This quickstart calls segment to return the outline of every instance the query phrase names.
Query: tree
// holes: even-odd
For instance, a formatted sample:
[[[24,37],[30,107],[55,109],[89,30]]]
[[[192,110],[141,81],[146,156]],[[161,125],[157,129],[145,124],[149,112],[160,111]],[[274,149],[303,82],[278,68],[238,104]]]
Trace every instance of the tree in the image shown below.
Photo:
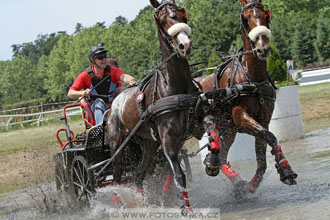
[[[66,35],[62,35],[57,44],[52,51],[47,61],[43,60],[38,67],[37,71],[40,75],[43,74],[44,78],[45,89],[46,89],[50,100],[55,101],[59,101],[68,99],[66,95],[69,87],[72,82],[71,79],[69,82],[68,78],[70,74],[70,66],[72,63],[72,58],[68,55],[68,51],[71,50],[70,45],[72,41],[72,36]]]
[[[324,12],[319,15],[317,24],[316,35],[316,40],[314,45],[318,56],[319,61],[325,61],[330,59],[330,39],[329,41],[330,33],[330,16],[326,16]]]
[[[16,103],[22,100],[40,97],[49,101],[66,100],[68,90],[76,76],[90,65],[87,55],[90,48],[100,42],[105,42],[105,46],[109,51],[108,55],[117,59],[123,71],[131,74],[138,78],[144,77],[144,72],[150,70],[156,62],[160,61],[160,51],[156,25],[153,18],[155,12],[151,6],[147,6],[140,11],[136,18],[129,22],[124,17],[120,16],[106,29],[105,22],[99,22],[93,26],[83,28],[81,24],[77,22],[74,34],[70,35],[63,31],[44,35],[40,34],[33,42],[12,45],[13,59],[4,63],[0,62],[0,88],[0,103]],[[306,0],[279,1],[263,0],[263,5],[268,5],[273,14],[271,23],[272,39],[276,46],[277,52],[282,55],[269,63],[270,72],[286,72],[285,64],[281,58],[288,59],[293,59],[302,66],[309,62],[329,60],[329,7],[328,1]],[[188,25],[192,28],[191,43],[200,49],[193,49],[192,55],[188,57],[189,63],[208,62],[217,59],[212,51],[217,51],[235,53],[242,43],[239,18],[241,7],[238,0],[210,0],[206,1],[178,0],[179,7],[185,7],[189,15]],[[21,87],[25,90],[25,94],[13,92],[9,97],[10,89],[16,89]]]
[[[112,24],[114,25],[115,24],[123,26],[127,24],[128,24],[128,19],[126,19],[126,18],[122,16],[117,16],[119,17],[116,17],[114,22]]]
[[[20,55],[23,55],[30,59],[30,60],[33,64],[37,64],[41,56],[44,55],[48,56],[59,38],[61,34],[61,33],[54,33],[50,34],[44,34],[46,35],[39,34],[34,42],[30,42],[21,44],[15,44],[11,46],[13,51],[13,57],[16,57]]]
[[[96,25],[102,27],[102,28],[106,28],[105,23],[105,21],[101,22],[97,22]]]
[[[314,55],[315,53],[315,49],[313,45],[314,38],[313,34],[312,29],[309,28],[303,20],[297,20],[297,21],[294,34],[294,39],[292,51],[293,58],[296,62],[298,66],[298,67],[303,68],[306,64],[311,63],[312,63],[316,60]],[[308,17],[305,13],[305,19],[308,19]]]
[[[220,63],[219,64],[220,59],[217,53],[216,52],[212,52],[209,58],[208,62],[208,66],[209,68],[218,66]],[[215,72],[213,71],[215,70],[208,70],[202,75],[209,75]]]
[[[236,35],[241,34],[239,29],[240,25],[239,15],[241,6],[237,0],[224,0],[220,1],[216,0],[206,1],[196,1],[184,0],[181,5],[186,8],[189,14],[189,18],[188,23],[192,29],[192,34],[191,38],[192,44],[200,48],[199,50],[194,50],[193,54],[189,57],[189,61],[192,63],[203,61],[209,57],[212,49],[223,52],[228,52],[233,41],[236,40]]]
[[[29,100],[39,98],[42,96],[36,89],[35,85],[39,83],[38,79],[36,78],[35,71],[35,67],[32,63],[27,57],[23,55],[18,55],[20,56],[15,57],[12,61],[5,66],[1,75],[1,80],[0,89],[2,92],[2,100],[3,108],[6,108],[6,105],[9,105],[24,101],[28,101]]]
[[[76,23],[75,30],[73,34],[75,34],[73,35],[77,34],[82,31],[83,27],[84,26],[80,23]]]
[[[282,82],[283,81],[287,80],[287,74],[286,65],[284,61],[281,57],[277,49],[274,44],[274,43],[271,42],[270,44],[273,51],[273,53],[271,57],[267,59],[267,69],[270,75],[273,80]]]

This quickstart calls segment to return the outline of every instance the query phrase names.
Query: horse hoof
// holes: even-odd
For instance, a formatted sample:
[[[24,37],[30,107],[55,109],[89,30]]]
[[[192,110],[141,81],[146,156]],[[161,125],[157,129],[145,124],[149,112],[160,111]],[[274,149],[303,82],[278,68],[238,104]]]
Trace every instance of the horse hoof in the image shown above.
[[[212,176],[217,176],[219,173],[219,169],[220,171],[219,167],[210,166],[206,166],[205,169],[205,173],[206,171],[207,175]]]
[[[297,183],[295,179],[291,178],[287,178],[283,180],[281,180],[284,184],[291,185],[296,185]]]
[[[203,162],[205,166],[205,172],[210,176],[217,176],[219,174],[220,168],[220,163],[219,159],[218,154],[210,153],[208,153],[205,158],[204,162]]]
[[[235,184],[234,187],[233,191],[234,195],[235,198],[237,199],[241,199],[245,197],[247,193],[247,181],[243,180],[241,180]]]
[[[191,207],[189,206],[185,206],[181,207],[181,215],[183,216],[187,216],[192,213],[193,213],[193,211]]]
[[[280,173],[280,179],[284,184],[291,185],[295,185],[298,183],[294,180],[296,179],[298,175],[290,168],[292,167],[287,167],[283,169]]]

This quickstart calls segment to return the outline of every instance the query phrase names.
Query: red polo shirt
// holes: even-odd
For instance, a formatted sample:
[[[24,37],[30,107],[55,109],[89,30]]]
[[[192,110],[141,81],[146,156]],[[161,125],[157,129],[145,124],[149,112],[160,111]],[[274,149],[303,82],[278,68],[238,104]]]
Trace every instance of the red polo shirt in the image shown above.
[[[91,81],[88,74],[86,70],[84,72],[80,73],[74,82],[70,89],[72,89],[78,91],[83,90],[81,89],[86,89],[90,88],[91,84]],[[110,66],[110,71],[105,73],[107,75],[111,73],[111,80],[118,85],[118,87],[122,86],[121,82],[120,81],[120,77],[123,73],[124,72],[120,69],[116,67],[112,66]],[[92,70],[94,74],[95,77],[98,77],[95,72],[94,69],[94,65],[92,65]]]

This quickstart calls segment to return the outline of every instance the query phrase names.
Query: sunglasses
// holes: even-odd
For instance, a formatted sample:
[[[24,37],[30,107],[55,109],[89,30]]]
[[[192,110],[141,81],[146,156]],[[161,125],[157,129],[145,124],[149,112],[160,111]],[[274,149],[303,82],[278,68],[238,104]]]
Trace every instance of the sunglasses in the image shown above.
[[[105,55],[101,56],[99,56],[94,59],[100,60],[102,60],[108,57]]]

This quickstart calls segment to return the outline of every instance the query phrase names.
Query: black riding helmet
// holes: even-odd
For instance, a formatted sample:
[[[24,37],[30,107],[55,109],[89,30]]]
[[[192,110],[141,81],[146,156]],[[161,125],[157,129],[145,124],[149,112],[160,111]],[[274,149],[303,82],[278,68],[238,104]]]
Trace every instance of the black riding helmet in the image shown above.
[[[104,43],[100,42],[97,46],[93,46],[90,50],[88,54],[88,59],[89,57],[90,62],[93,62],[93,59],[98,58],[96,57],[100,55],[101,54],[106,54],[107,52],[107,51],[104,47]]]

